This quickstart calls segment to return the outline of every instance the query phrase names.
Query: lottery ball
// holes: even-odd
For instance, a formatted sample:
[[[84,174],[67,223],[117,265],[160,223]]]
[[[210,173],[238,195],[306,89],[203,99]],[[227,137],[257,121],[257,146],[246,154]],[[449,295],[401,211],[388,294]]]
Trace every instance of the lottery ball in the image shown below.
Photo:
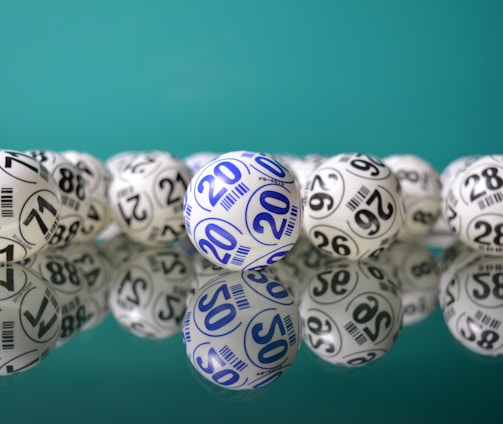
[[[61,311],[56,293],[45,281],[41,276],[18,263],[0,264],[0,331],[1,335],[0,348],[0,375],[10,375],[27,371],[41,363],[53,349],[56,345],[61,326]]]
[[[449,186],[444,189],[444,197],[442,201],[442,212],[454,234],[463,242],[474,249],[486,254],[503,256],[503,163],[501,155],[484,155],[473,160],[452,178]]]
[[[183,339],[187,355],[195,370],[208,381],[220,387],[233,390],[249,390],[261,388],[279,379],[294,362],[300,346],[300,326],[298,308],[293,298],[283,286],[260,270],[232,271],[217,277],[195,292],[188,306],[183,323]]]
[[[108,196],[110,201],[110,210],[113,218],[120,228],[122,232],[137,242],[150,246],[157,246],[176,241],[185,235],[183,212],[183,199],[192,174],[191,170],[181,160],[166,152],[145,152],[134,156],[130,161],[123,165],[110,184]]]
[[[60,153],[46,150],[30,150],[27,153],[46,167],[53,176],[61,193],[61,207],[60,218],[57,227],[48,244],[50,247],[63,246],[73,241],[78,241],[81,236],[80,230],[85,222],[90,200],[87,183],[79,169],[74,165]]]
[[[55,232],[59,221],[62,202],[60,192],[55,180],[46,167],[31,157],[21,152],[10,150],[0,150],[0,172],[1,176],[0,191],[0,263],[20,261],[31,256],[47,246],[49,241]]]
[[[430,233],[433,227],[441,214],[441,187],[440,176],[430,163],[417,156],[400,154],[388,156],[383,159],[383,162],[393,171],[400,182],[405,204],[405,222],[398,234],[397,238],[401,240],[415,240]]]
[[[88,308],[89,292],[85,279],[80,269],[68,258],[64,254],[60,253],[54,248],[50,248],[42,251],[31,257],[24,265],[40,275],[49,285],[55,292],[58,299],[61,310],[61,330],[56,345],[58,347],[63,346],[75,337],[80,331],[88,318],[87,312]]]
[[[503,258],[495,256],[480,254],[448,274],[449,278],[444,279],[440,287],[440,303],[446,325],[454,338],[463,346],[474,353],[486,356],[498,356],[503,354]]]
[[[402,322],[404,326],[414,324],[422,321],[428,317],[438,305],[438,295],[441,270],[436,258],[430,250],[416,242],[397,240],[385,251],[380,259],[384,260],[388,259],[392,269],[391,273],[395,281],[399,284],[403,308],[403,317]]]
[[[197,172],[200,168],[206,164],[218,154],[214,152],[205,151],[201,152],[194,153],[184,158],[184,161],[188,167],[192,170],[193,173]]]
[[[82,226],[80,227],[77,239],[80,243],[94,240],[111,221],[111,217],[109,209],[108,192],[108,188],[112,178],[112,174],[103,162],[95,156],[85,152],[77,151],[63,151],[63,156],[76,166],[87,183],[88,188],[89,200],[88,209]]]
[[[258,269],[263,268],[281,259],[294,245],[301,231],[302,219],[302,208],[301,197],[293,175],[284,165],[278,162],[269,155],[247,151],[234,151],[217,156],[194,175],[187,190],[184,202],[184,211],[185,225],[188,236],[198,251],[216,265],[231,270]]]
[[[313,244],[322,251],[335,257],[358,260],[377,255],[388,247],[396,238],[404,223],[405,215],[404,201],[399,181],[389,167],[376,157],[357,153],[345,153],[333,156],[325,161],[311,173],[304,187],[302,194],[304,205],[304,229]]]
[[[328,364],[349,367],[357,367],[367,365],[387,354],[395,343],[401,327],[402,309],[400,290],[396,282],[392,280],[384,268],[369,260],[355,261],[344,259],[338,259],[326,264],[307,284],[302,294],[299,306],[304,342],[313,354]]]
[[[175,248],[171,247],[149,246],[136,254],[113,274],[109,297],[109,309],[119,325],[137,337],[152,339],[165,339],[180,331],[186,307],[186,298],[190,291],[194,276],[190,260]]]
[[[57,250],[58,254],[62,254],[72,262],[76,267],[80,269],[81,274],[84,278],[89,294],[86,310],[86,320],[81,326],[81,330],[88,330],[97,327],[108,316],[109,312],[108,300],[111,278],[112,280],[113,267],[111,259],[105,255],[102,246],[95,241],[72,243]]]

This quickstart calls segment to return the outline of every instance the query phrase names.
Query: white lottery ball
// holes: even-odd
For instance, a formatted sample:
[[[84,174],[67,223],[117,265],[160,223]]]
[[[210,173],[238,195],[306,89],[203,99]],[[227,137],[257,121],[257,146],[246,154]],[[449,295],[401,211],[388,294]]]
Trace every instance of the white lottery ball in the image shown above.
[[[45,166],[41,164],[30,156],[20,152],[9,150],[0,150],[0,263],[24,260],[47,246],[49,241],[55,232],[60,218],[60,213],[62,204],[60,191],[55,180]]]
[[[10,375],[30,370],[46,358],[56,345],[61,327],[61,311],[56,293],[44,280],[41,276],[18,263],[0,265],[0,326],[1,339],[0,350],[0,375]]]
[[[404,200],[397,177],[381,160],[373,156],[356,153],[347,153],[334,156],[324,161],[310,176],[303,189],[304,215],[304,230],[315,246],[326,253],[338,257],[354,260],[363,259],[377,255],[388,247],[396,238],[404,223],[405,213]]]
[[[331,261],[310,280],[302,294],[299,307],[302,323],[304,342],[315,355],[329,364],[353,367],[366,365],[388,353],[394,344],[399,334],[402,317],[402,307],[400,289],[383,268],[368,260],[356,261],[342,259]]]
[[[441,271],[437,259],[430,250],[416,242],[396,240],[383,255],[382,261],[388,259],[392,267],[392,274],[395,281],[399,284],[402,299],[403,309],[403,325],[410,325],[423,321],[434,311],[438,304],[438,296]]]
[[[83,224],[80,228],[78,237],[78,241],[83,242],[90,241],[96,238],[101,231],[110,223],[111,217],[109,209],[108,192],[108,188],[112,178],[112,174],[103,162],[95,156],[85,152],[71,150],[63,152],[64,157],[79,169],[88,186],[89,200],[89,205]]]
[[[185,226],[190,239],[199,252],[215,264],[230,270],[259,269],[267,266],[281,259],[293,246],[297,240],[301,231],[302,217],[302,207],[301,198],[294,176],[285,166],[266,154],[247,151],[236,151],[223,154],[215,158],[195,174],[188,187],[184,203]]]
[[[60,190],[62,207],[57,228],[49,242],[49,247],[63,246],[73,241],[78,241],[81,236],[80,230],[84,224],[88,210],[90,200],[87,182],[82,175],[81,171],[60,153],[46,150],[32,150],[27,153],[45,166],[53,176]]]
[[[442,202],[442,212],[453,232],[459,239],[474,249],[486,254],[503,256],[503,165],[502,156],[492,155],[479,156],[467,166],[452,179],[450,185],[444,189],[445,196]]]
[[[166,152],[146,152],[137,155],[123,166],[118,174],[114,176],[109,188],[110,211],[114,220],[125,234],[137,242],[150,246],[158,246],[178,240],[185,235],[183,212],[183,201],[186,190],[192,176],[192,172],[181,160]]]
[[[450,274],[450,278],[441,285],[440,297],[444,320],[453,337],[469,350],[481,355],[490,356],[503,355],[503,258],[486,255],[479,255],[473,260],[467,263]]]
[[[189,360],[199,374],[217,386],[233,390],[256,389],[267,385],[281,377],[294,362],[300,346],[300,325],[297,304],[285,288],[262,271],[234,271],[219,276],[196,291],[189,304],[183,323],[183,339]]]
[[[88,330],[97,326],[108,316],[109,312],[108,301],[110,286],[113,270],[113,265],[111,260],[105,254],[101,245],[94,241],[74,243],[58,249],[58,253],[62,254],[72,262],[79,269],[86,282],[89,295],[86,311],[87,315],[86,320],[82,325],[81,330]]]
[[[186,307],[186,298],[189,294],[194,277],[192,266],[189,259],[176,249],[172,247],[160,247],[150,246],[136,254],[113,274],[109,297],[109,304],[110,310],[117,322],[125,329],[140,338],[159,339],[165,339],[180,331]]]
[[[61,310],[61,329],[57,343],[58,347],[67,343],[75,337],[80,331],[88,319],[87,310],[88,310],[89,292],[85,278],[80,269],[68,258],[64,254],[60,253],[52,247],[51,249],[45,249],[32,257],[26,264],[30,269],[38,273],[54,290],[58,299]]]
[[[192,170],[193,173],[197,172],[200,168],[207,164],[210,160],[217,156],[218,154],[214,152],[204,151],[206,152],[200,152],[194,153],[184,158],[184,161],[188,167]]]
[[[394,155],[383,158],[383,162],[393,171],[399,180],[402,188],[402,194],[404,198],[406,211],[404,224],[399,233],[397,238],[403,240],[415,240],[428,234],[432,229],[441,214],[441,187],[440,176],[430,163],[419,157],[414,155],[404,154]]]

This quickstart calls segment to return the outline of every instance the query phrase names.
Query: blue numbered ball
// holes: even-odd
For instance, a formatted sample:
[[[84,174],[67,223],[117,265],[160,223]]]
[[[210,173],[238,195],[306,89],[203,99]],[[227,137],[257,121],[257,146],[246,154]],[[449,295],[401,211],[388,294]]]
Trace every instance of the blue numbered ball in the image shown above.
[[[304,214],[304,230],[314,245],[322,251],[332,256],[354,260],[358,260],[376,256],[388,247],[397,237],[404,224],[405,216],[405,200],[402,194],[400,182],[391,169],[376,157],[357,153],[343,153],[325,160],[311,173],[303,188]]]
[[[193,177],[187,190],[184,203],[184,216],[186,230],[191,241],[199,252],[213,263],[229,270],[260,269],[278,261],[291,249],[299,237],[302,221],[302,206],[300,193],[294,176],[285,166],[269,155],[247,151],[234,151],[216,157],[200,169]]]
[[[283,285],[269,276],[263,271],[232,271],[225,274],[220,275],[196,291],[189,302],[183,325],[183,338],[188,358],[198,373],[215,385],[232,390],[257,389],[276,381],[294,363],[300,344],[300,324],[297,304]]]

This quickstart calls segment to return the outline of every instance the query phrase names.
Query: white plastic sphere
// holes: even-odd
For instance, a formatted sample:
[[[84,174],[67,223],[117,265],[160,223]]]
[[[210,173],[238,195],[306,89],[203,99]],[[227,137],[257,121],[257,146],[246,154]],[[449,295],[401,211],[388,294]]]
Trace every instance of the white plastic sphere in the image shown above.
[[[62,254],[72,262],[80,271],[85,280],[89,295],[86,310],[86,321],[81,325],[81,330],[89,330],[99,325],[109,314],[108,298],[113,271],[113,265],[111,260],[103,251],[102,245],[94,241],[74,243],[58,249],[58,253]]]
[[[380,257],[384,261],[388,260],[392,268],[392,274],[395,281],[399,284],[403,307],[403,325],[409,325],[421,322],[425,319],[434,311],[438,304],[439,285],[441,272],[437,259],[430,250],[416,242],[396,240]]]
[[[81,171],[60,153],[48,150],[30,150],[27,153],[45,166],[53,176],[60,190],[62,207],[57,228],[49,241],[49,246],[54,247],[63,246],[71,242],[79,240],[82,235],[80,231],[85,222],[90,200],[87,182],[82,175]]]
[[[0,376],[10,375],[27,371],[33,368],[46,358],[56,345],[61,327],[61,311],[55,291],[44,280],[41,276],[18,263],[0,265],[0,328],[1,337],[0,352]]]
[[[83,224],[80,228],[77,240],[83,242],[94,240],[111,221],[111,217],[109,209],[108,192],[108,188],[112,178],[111,173],[102,160],[86,152],[72,150],[63,152],[63,156],[79,169],[88,186],[89,200],[89,205]]]
[[[449,273],[449,277],[441,287],[440,297],[444,320],[453,337],[465,347],[471,351],[484,356],[498,356],[503,354],[503,258],[489,255],[478,255],[460,267],[456,267],[454,271]]]
[[[389,352],[399,334],[402,317],[402,305],[399,287],[390,278],[386,271],[371,261],[354,261],[339,259],[325,265],[308,283],[302,294],[299,309],[302,320],[304,342],[314,354],[329,364],[351,367],[362,366],[380,358]]]
[[[192,176],[192,172],[181,160],[166,152],[147,152],[139,154],[123,165],[110,184],[108,196],[110,204],[110,210],[113,218],[123,232],[133,240],[148,246],[158,246],[175,241],[185,235],[183,212],[183,201],[186,189]]]
[[[309,177],[302,192],[304,205],[304,229],[313,244],[325,253],[338,257],[354,260],[363,259],[377,255],[388,247],[396,238],[404,223],[405,214],[404,200],[397,177],[381,160],[373,156],[356,153],[344,153],[332,157],[324,161]]]
[[[183,325],[183,335],[186,352],[191,363],[199,374],[215,385],[231,390],[257,389],[271,383],[281,377],[294,362],[300,346],[300,326],[298,308],[293,298],[283,286],[262,271],[234,271],[218,276],[195,292],[188,306]]]
[[[433,227],[441,214],[441,187],[440,176],[430,163],[423,159],[417,156],[408,154],[398,154],[385,157],[383,161],[395,174],[400,182],[405,203],[405,221],[403,226],[399,232],[397,238],[401,240],[416,240],[430,233]]]
[[[265,267],[279,260],[293,247],[301,232],[302,218],[302,208],[301,197],[294,177],[287,168],[267,154],[245,151],[235,151],[226,153],[216,157],[194,175],[187,190],[184,205],[185,226],[190,240],[201,254],[217,265],[230,270],[257,269]]]
[[[444,188],[442,206],[442,212],[452,231],[460,240],[481,253],[499,256],[503,256],[503,165],[502,156],[492,155],[484,155],[473,160],[451,179],[449,186]]]
[[[132,256],[129,261],[121,266],[113,273],[108,302],[111,312],[118,323],[125,329],[138,337],[153,339],[162,339],[167,338],[180,331],[186,307],[186,298],[189,294],[194,277],[194,273],[190,261],[174,247],[159,247],[149,246]]]
[[[57,346],[59,347],[64,345],[74,338],[82,329],[88,318],[88,312],[89,291],[85,278],[80,269],[67,257],[53,248],[42,251],[31,257],[25,265],[40,275],[52,287],[55,292],[61,308],[61,330],[58,337]]]
[[[0,263],[20,261],[33,255],[47,246],[49,241],[54,234],[61,217],[60,213],[62,205],[60,191],[55,180],[48,169],[30,156],[20,152],[11,150],[0,150]]]

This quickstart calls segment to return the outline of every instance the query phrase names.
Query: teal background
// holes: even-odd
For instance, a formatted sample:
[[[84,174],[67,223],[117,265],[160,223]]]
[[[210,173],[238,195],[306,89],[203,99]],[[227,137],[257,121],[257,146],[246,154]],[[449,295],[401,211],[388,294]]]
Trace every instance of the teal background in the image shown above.
[[[163,149],[181,157],[200,151],[216,152],[243,149],[300,155],[309,153],[334,154],[350,150],[384,156],[400,152],[420,155],[441,171],[450,161],[468,154],[503,153],[503,1],[389,1],[273,1],[30,1],[0,0],[0,147],[12,149],[84,150],[103,159],[124,150]],[[293,367],[277,383],[254,393],[217,392],[195,375],[186,359],[180,336],[161,341],[145,341],[123,331],[112,318],[54,351],[41,365],[23,375],[0,379],[0,420],[5,423],[20,422],[242,422],[472,422],[485,419],[501,420],[502,361],[474,356],[452,339],[437,310],[423,322],[405,329],[388,355],[364,369],[345,371],[322,365],[303,346]]]

